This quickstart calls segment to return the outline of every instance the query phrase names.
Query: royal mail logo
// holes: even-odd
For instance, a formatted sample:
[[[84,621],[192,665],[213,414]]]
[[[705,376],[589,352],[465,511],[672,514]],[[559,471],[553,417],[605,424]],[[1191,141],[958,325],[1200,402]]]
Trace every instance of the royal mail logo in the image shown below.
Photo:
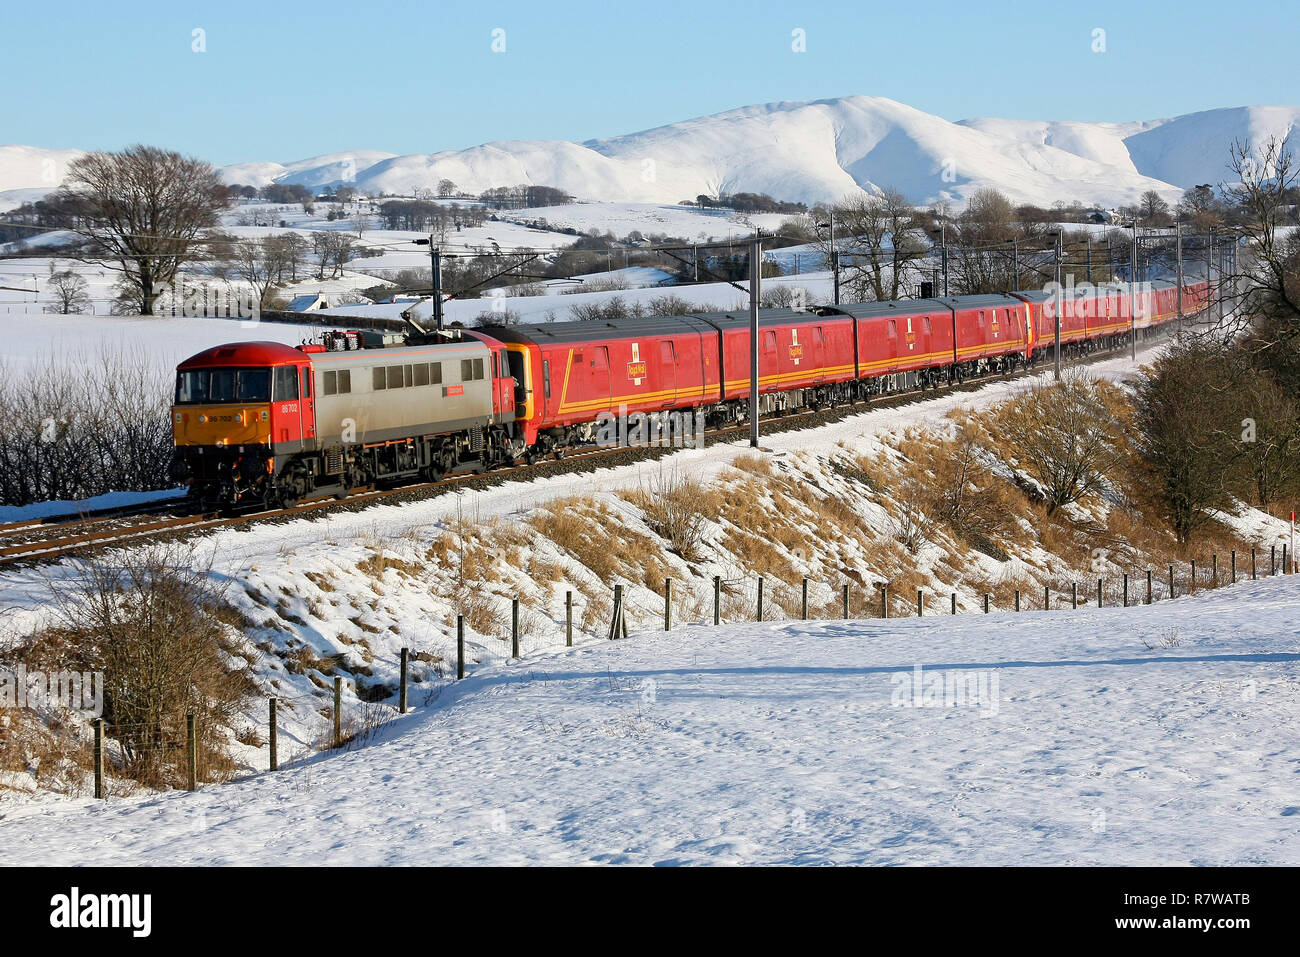
[[[641,359],[639,352],[639,343],[632,343],[632,359],[628,364],[628,378],[635,386],[640,386],[647,373],[647,365],[645,361]]]
[[[798,365],[803,355],[803,347],[798,340],[798,330],[792,330],[792,342],[789,348],[789,355],[795,365]]]

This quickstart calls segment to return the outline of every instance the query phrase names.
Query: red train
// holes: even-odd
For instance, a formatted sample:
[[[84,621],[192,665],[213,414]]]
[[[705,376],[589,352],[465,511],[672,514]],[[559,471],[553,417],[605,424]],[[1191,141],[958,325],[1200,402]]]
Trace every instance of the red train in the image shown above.
[[[750,331],[748,314],[721,312],[603,322],[563,322],[404,335],[354,331],[329,333],[320,344],[237,343],[202,352],[179,365],[173,421],[176,450],[172,473],[206,507],[289,505],[305,496],[345,495],[358,486],[440,477],[555,454],[595,442],[602,416],[691,411],[711,427],[744,420],[749,415]],[[1057,296],[1039,292],[819,307],[810,311],[764,310],[760,317],[760,411],[765,414],[844,403],[880,394],[931,387],[989,373],[1007,372],[1054,354]],[[1122,345],[1130,334],[1128,287],[1110,286],[1063,294],[1060,336],[1063,356]],[[1178,316],[1179,289],[1169,283],[1150,283],[1139,290],[1133,325],[1141,334]],[[1182,288],[1183,313],[1202,309],[1208,290],[1204,281]]]

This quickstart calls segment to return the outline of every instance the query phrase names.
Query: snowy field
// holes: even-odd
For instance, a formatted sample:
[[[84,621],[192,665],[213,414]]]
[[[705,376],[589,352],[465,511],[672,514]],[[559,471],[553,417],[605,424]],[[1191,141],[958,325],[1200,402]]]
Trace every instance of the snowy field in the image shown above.
[[[294,345],[319,334],[325,326],[316,326],[210,318],[103,317],[5,314],[0,311],[0,364],[11,366],[52,361],[93,363],[100,357],[141,355],[160,370],[170,383],[175,364],[204,349],[229,342],[266,340]]]
[[[387,724],[370,745],[222,787],[132,799],[22,807],[5,815],[0,864],[16,864],[822,864],[1297,864],[1300,860],[1294,743],[1300,727],[1300,598],[1294,578],[1278,578],[1144,608],[870,621],[684,627],[670,634],[646,631],[616,643],[600,640],[476,671],[427,707]]]

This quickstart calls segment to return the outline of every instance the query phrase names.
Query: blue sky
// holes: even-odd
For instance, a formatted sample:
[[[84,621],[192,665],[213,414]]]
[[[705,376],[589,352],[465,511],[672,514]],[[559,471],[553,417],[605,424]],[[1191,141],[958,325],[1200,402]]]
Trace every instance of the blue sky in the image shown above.
[[[107,150],[140,141],[179,149],[219,164],[258,159],[288,161],[337,150],[368,148],[402,154],[459,148],[499,139],[555,138],[577,140],[616,135],[749,104],[864,94],[886,96],[953,120],[976,116],[1093,120],[1152,119],[1221,106],[1300,103],[1300,5],[1294,0],[1260,0],[1238,7],[1194,0],[1179,3],[925,2],[652,2],[392,0],[282,0],[163,3],[62,1],[55,3],[10,2],[0,14],[0,47],[8,83],[0,104],[0,143]],[[193,52],[195,29],[203,31],[206,52]],[[1093,52],[1096,29],[1104,30],[1105,52]],[[504,30],[504,53],[492,49],[496,29]],[[795,30],[802,30],[806,52],[794,52]]]

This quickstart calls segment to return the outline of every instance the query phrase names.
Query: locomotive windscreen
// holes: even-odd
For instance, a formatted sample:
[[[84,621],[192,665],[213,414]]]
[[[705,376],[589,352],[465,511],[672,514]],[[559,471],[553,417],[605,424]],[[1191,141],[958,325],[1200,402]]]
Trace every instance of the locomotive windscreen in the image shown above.
[[[271,370],[266,368],[219,368],[181,371],[177,375],[176,404],[194,404],[236,402],[270,402]]]

